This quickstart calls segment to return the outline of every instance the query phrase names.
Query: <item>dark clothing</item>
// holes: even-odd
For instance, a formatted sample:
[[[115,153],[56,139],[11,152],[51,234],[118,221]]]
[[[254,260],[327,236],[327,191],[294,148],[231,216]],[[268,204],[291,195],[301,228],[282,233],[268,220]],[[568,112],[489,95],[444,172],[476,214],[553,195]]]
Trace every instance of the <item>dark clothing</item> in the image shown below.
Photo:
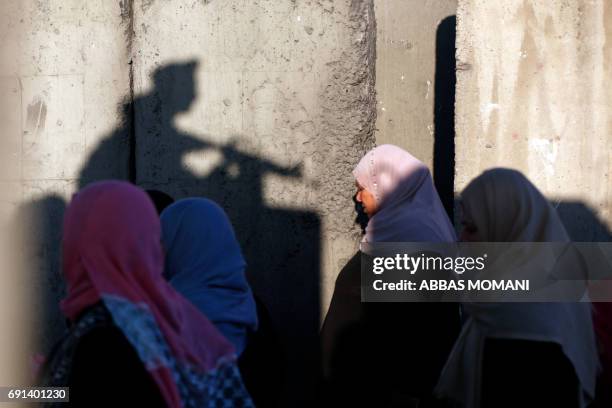
[[[249,333],[246,347],[238,360],[239,367],[245,386],[257,408],[278,408],[281,392],[284,387],[284,370],[285,360],[282,353],[279,339],[274,329],[268,310],[258,297],[254,296],[257,310],[258,328],[255,332]]]
[[[113,325],[111,317],[103,306],[96,305],[86,311],[71,328],[69,332],[54,349],[43,369],[43,384],[47,386],[59,386],[70,387],[69,392],[70,403],[57,403],[57,407],[126,406],[165,407],[166,403],[155,382],[139,358],[137,353],[120,330]]]
[[[442,368],[457,337],[460,327],[459,305],[452,303],[361,303],[361,252],[358,252],[343,269],[338,276],[331,304],[322,329],[323,360],[325,383],[325,406],[375,407],[379,408],[409,406],[419,403],[423,406],[427,406]]]
[[[166,193],[162,191],[150,189],[145,191],[153,203],[155,207],[159,216],[163,211],[163,210],[174,203],[174,199]]]
[[[481,408],[534,408],[538,407],[546,408],[550,407],[559,408],[576,408],[580,406],[579,399],[580,386],[574,368],[563,352],[560,346],[556,343],[508,339],[487,339],[484,344],[482,377]]]
[[[156,384],[147,371],[133,348],[120,330],[115,327],[94,329],[82,337],[76,349],[73,361],[72,373],[69,382],[71,403],[76,406],[91,406],[93,402],[100,405],[111,406],[120,401],[134,401],[135,405],[149,407],[162,407],[167,406]]]

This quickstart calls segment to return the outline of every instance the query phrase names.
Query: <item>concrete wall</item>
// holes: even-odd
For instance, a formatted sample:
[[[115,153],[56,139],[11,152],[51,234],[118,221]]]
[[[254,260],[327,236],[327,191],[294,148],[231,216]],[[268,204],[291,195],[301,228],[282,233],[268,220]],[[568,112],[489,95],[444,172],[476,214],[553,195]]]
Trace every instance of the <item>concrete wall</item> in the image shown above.
[[[342,259],[355,249],[351,201],[353,183],[350,171],[362,152],[372,145],[374,94],[374,19],[371,1],[264,1],[196,2],[181,7],[183,2],[136,2],[134,8],[135,33],[132,45],[137,142],[136,181],[143,186],[162,189],[178,197],[195,194],[211,196],[226,205],[245,243],[282,232],[257,223],[259,209],[288,209],[312,214],[320,225],[320,252],[323,283],[327,282]],[[329,298],[329,285],[324,284],[322,304]]]
[[[48,350],[64,328],[57,304],[63,293],[60,269],[61,218],[72,193],[96,179],[115,178],[131,180],[144,187],[161,189],[177,197],[204,196],[217,200],[229,211],[249,265],[248,275],[259,298],[267,307],[280,338],[288,368],[284,406],[308,406],[316,369],[317,332],[332,292],[335,275],[356,250],[359,236],[352,198],[354,187],[351,171],[363,153],[373,146],[376,110],[374,81],[375,27],[373,0],[175,1],[127,0],[115,2],[30,0],[11,3],[7,15],[6,44],[14,44],[1,66],[3,96],[12,98],[5,113],[17,119],[7,131],[6,147],[13,162],[3,170],[3,188],[13,193],[3,201],[2,212],[16,224],[24,288],[23,304],[31,305],[35,318],[28,326],[39,343],[30,348]]]
[[[316,334],[330,299],[336,274],[357,248],[359,233],[354,221],[352,167],[375,142],[399,144],[430,165],[447,208],[452,208],[454,195],[485,168],[502,165],[521,169],[557,204],[575,238],[600,240],[608,236],[612,215],[609,173],[612,160],[610,106],[611,102],[612,7],[604,1],[491,1],[460,0],[458,12],[456,120],[452,115],[455,95],[455,1],[291,0],[164,1],[124,0],[117,2],[27,0],[2,3],[1,21],[0,99],[3,128],[0,221],[16,226],[19,233],[0,237],[19,246],[11,252],[22,263],[2,275],[0,316],[5,333],[0,344],[17,344],[30,332],[43,343],[22,348],[47,350],[64,327],[56,302],[62,295],[59,246],[63,209],[74,191],[92,181],[107,178],[129,179],[144,187],[161,189],[177,197],[204,195],[222,203],[234,223],[249,264],[248,275],[259,298],[267,306],[287,357],[290,381],[284,395],[286,406],[308,405],[307,396],[315,370]],[[24,365],[11,353],[0,353],[0,366]],[[37,317],[21,325],[15,317],[25,310]]]
[[[18,148],[19,133],[19,85],[16,78],[2,75],[0,81],[0,136],[0,183],[0,283],[0,324],[3,329],[0,335],[0,383],[5,384],[24,384],[27,374],[23,358],[27,349],[27,341],[30,336],[28,323],[24,323],[23,317],[30,315],[27,300],[28,291],[23,290],[23,281],[17,272],[16,261],[11,255],[13,251],[10,245],[13,236],[11,227],[15,203],[18,199],[12,192],[19,183],[15,174],[14,154]],[[0,4],[0,38],[6,38],[16,30],[11,28],[10,9],[9,4]],[[12,52],[3,40],[0,44],[0,63],[8,60],[13,57]]]
[[[388,0],[375,2],[377,29],[377,49],[376,70],[377,110],[376,139],[378,144],[389,143],[395,144],[406,149],[429,166],[433,167],[435,130],[434,115],[434,106],[436,95],[436,85],[436,68],[443,69],[448,62],[448,55],[440,55],[442,66],[438,65],[437,48],[436,44],[440,26],[447,19],[454,17],[457,5],[456,0],[439,0],[433,1],[411,0]],[[454,55],[454,40],[450,50]],[[453,111],[451,106],[448,116],[452,117]]]
[[[455,52],[455,24],[456,0],[386,0],[375,2],[377,29],[376,87],[377,93],[377,107],[376,138],[377,144],[390,143],[403,147],[429,166],[434,176],[436,186],[449,213],[453,209],[454,140]]]
[[[14,342],[14,348],[3,348],[2,369],[12,366],[4,358],[18,362],[25,375],[30,376],[30,353],[35,350],[46,350],[61,333],[64,326],[57,302],[63,291],[59,266],[60,225],[65,204],[77,187],[82,163],[104,132],[116,126],[116,102],[128,92],[129,84],[125,31],[120,9],[115,2],[52,1],[24,1],[2,2],[0,42],[1,46],[0,70],[2,127],[2,155],[0,215],[3,232],[14,226],[7,240],[11,247],[1,247],[17,260],[10,268],[2,268],[2,322],[2,343]],[[7,370],[7,379],[0,381],[4,385],[17,384],[17,371]],[[116,152],[119,159],[123,152]]]
[[[456,191],[460,192],[467,182],[488,167],[505,166],[520,169],[559,207],[574,238],[585,240],[606,238],[612,225],[612,87],[612,4],[604,0],[536,1],[508,0],[497,2],[474,0],[460,0],[458,9],[456,143]]]
[[[315,386],[319,326],[332,293],[336,274],[355,250],[358,239],[352,196],[355,186],[350,172],[360,157],[373,143],[375,109],[374,88],[374,19],[372,1],[271,1],[176,2],[135,1],[133,12],[134,33],[131,43],[133,73],[135,145],[135,181],[140,185],[165,191],[177,198],[196,195],[212,198],[225,208],[233,222],[248,263],[248,277],[256,294],[268,309],[285,353],[287,369],[284,406],[312,406],[308,398]]]

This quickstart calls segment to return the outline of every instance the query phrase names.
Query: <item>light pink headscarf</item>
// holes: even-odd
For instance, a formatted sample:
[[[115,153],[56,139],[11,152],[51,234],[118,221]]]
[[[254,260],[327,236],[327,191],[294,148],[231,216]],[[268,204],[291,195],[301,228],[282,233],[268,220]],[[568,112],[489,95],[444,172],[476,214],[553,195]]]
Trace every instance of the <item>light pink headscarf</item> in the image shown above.
[[[377,147],[368,152],[353,170],[353,174],[358,183],[374,195],[378,205],[378,211],[370,218],[363,242],[456,242],[456,235],[434,187],[428,168],[420,161],[399,147],[386,144]]]

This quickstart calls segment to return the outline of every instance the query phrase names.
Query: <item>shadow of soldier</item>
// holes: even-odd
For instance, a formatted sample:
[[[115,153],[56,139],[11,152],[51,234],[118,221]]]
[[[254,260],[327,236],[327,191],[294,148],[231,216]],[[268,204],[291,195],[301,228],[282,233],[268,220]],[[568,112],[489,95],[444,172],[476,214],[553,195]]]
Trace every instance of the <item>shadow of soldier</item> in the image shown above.
[[[269,312],[274,331],[278,334],[284,365],[283,374],[286,389],[279,391],[282,406],[312,406],[307,396],[312,395],[318,381],[318,333],[320,317],[319,277],[321,224],[318,215],[314,212],[284,208],[272,208],[264,200],[264,179],[268,174],[289,178],[288,182],[297,183],[303,179],[301,166],[286,167],[266,158],[255,155],[240,146],[244,137],[234,136],[226,143],[213,142],[214,138],[205,134],[192,134],[181,129],[176,124],[176,117],[189,111],[197,97],[196,73],[198,65],[196,61],[161,66],[152,74],[153,88],[149,91],[121,104],[121,125],[102,140],[83,165],[79,178],[80,189],[93,181],[108,179],[121,179],[128,180],[144,188],[161,190],[177,198],[199,196],[214,200],[225,209],[234,227],[248,265],[247,276],[255,294]],[[203,151],[213,151],[222,157],[205,176],[199,175],[184,162],[188,154]],[[206,156],[198,156],[201,161],[207,161]]]

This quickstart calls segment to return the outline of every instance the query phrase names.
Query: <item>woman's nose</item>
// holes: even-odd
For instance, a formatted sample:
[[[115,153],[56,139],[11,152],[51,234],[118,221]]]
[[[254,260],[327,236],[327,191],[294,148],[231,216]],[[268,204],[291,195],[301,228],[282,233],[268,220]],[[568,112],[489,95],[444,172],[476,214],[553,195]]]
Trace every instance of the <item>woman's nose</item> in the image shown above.
[[[360,203],[362,202],[361,196],[361,192],[359,190],[356,194],[356,198],[357,202],[361,202]]]

